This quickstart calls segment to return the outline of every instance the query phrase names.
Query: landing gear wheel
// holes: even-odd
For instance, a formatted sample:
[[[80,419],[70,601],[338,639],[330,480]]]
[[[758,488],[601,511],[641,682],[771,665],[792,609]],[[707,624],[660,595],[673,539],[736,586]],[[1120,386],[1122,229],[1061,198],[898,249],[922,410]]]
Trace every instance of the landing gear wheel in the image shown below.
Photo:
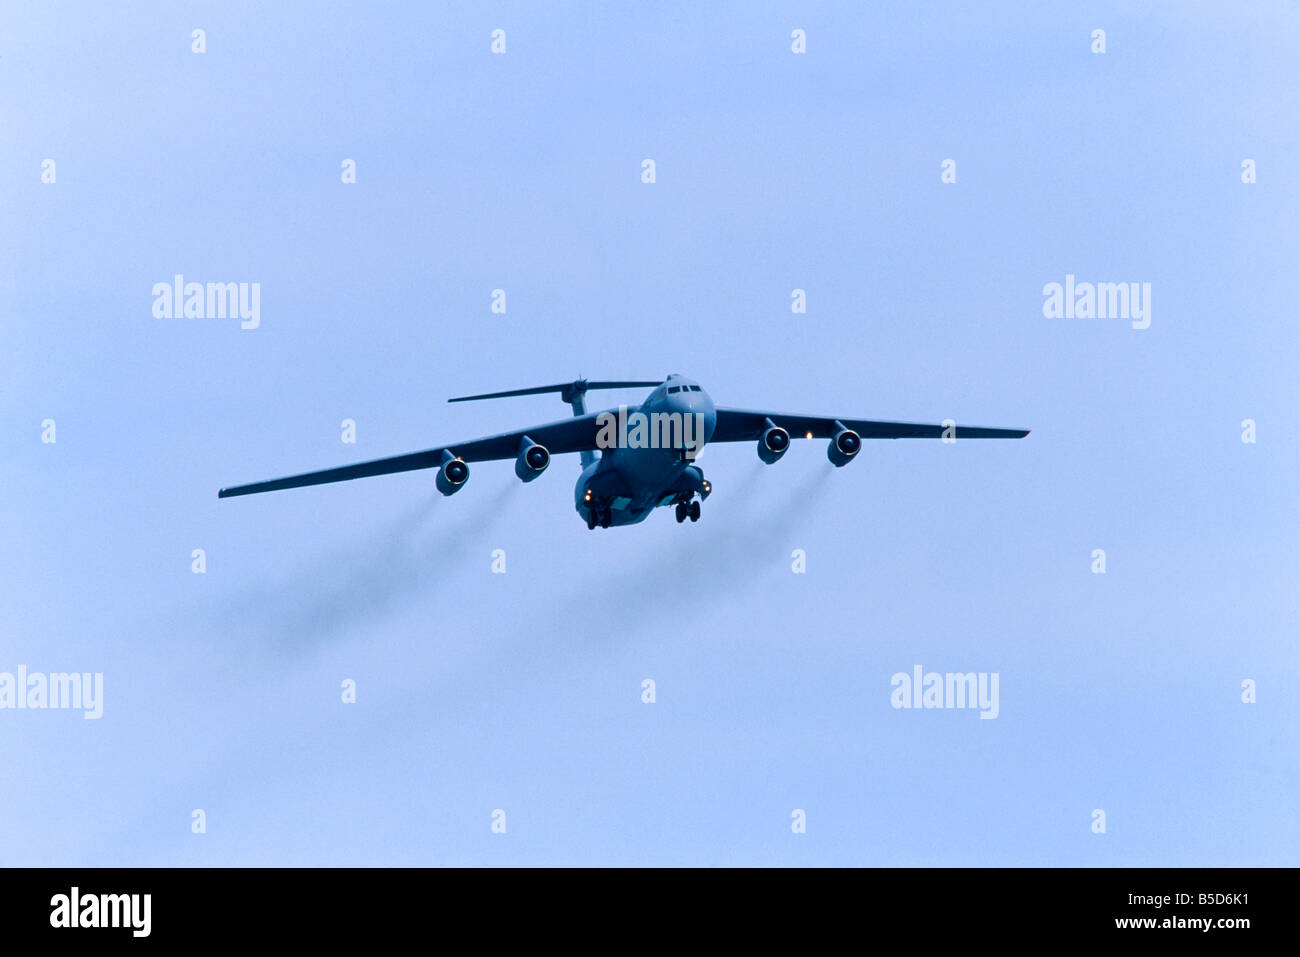
[[[612,522],[612,517],[611,510],[607,509],[602,512],[600,523],[601,528],[608,529]]]
[[[594,530],[597,524],[596,513],[594,509],[589,509],[587,519],[587,526],[589,530]]]
[[[690,504],[687,509],[687,514],[692,522],[696,522],[700,519],[701,513],[701,508],[700,503],[697,501]]]
[[[675,514],[677,523],[683,523],[687,516],[687,507],[685,503],[678,502],[676,506]]]

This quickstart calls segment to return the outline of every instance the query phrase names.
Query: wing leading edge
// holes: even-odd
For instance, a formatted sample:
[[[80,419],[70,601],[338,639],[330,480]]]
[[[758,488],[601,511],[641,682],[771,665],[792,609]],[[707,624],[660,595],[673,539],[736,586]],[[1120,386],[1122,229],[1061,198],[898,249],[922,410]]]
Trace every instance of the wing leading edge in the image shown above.
[[[222,498],[344,481],[361,478],[437,467],[441,465],[444,451],[448,451],[467,462],[513,459],[518,455],[522,438],[526,436],[555,454],[596,450],[597,422],[598,412],[579,417],[437,448],[276,479],[220,489],[217,497]]]
[[[796,437],[811,435],[815,438],[832,438],[836,421],[858,433],[862,439],[942,438],[946,430],[943,425],[852,419],[718,408],[716,426],[710,442],[757,441],[763,433],[767,418]],[[1023,438],[1031,430],[967,426],[958,424],[953,427],[954,438]]]
[[[597,419],[601,412],[583,416],[412,453],[220,489],[217,497],[223,498],[345,481],[366,477],[439,467],[445,450],[468,462],[513,459],[519,452],[524,435],[547,448],[553,455],[596,450]],[[858,433],[863,439],[942,438],[945,426],[936,425],[825,417],[717,408],[716,428],[709,442],[755,441],[761,436],[768,418],[795,436],[833,437],[836,421]],[[955,425],[955,438],[1021,438],[1030,433],[1028,429],[1006,429]]]

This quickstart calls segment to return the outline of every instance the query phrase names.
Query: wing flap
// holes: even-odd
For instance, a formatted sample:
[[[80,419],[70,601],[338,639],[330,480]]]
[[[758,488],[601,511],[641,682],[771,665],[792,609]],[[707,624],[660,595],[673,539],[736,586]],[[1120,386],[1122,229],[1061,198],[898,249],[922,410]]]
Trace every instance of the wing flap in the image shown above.
[[[770,419],[777,425],[785,429],[794,437],[830,438],[835,431],[834,423],[838,421],[859,434],[863,439],[942,438],[946,429],[943,425],[855,419],[718,408],[716,428],[709,442],[757,441],[764,429],[765,420]],[[957,438],[1023,438],[1031,430],[980,427],[957,424],[952,434]]]
[[[596,450],[597,412],[587,415],[427,450],[265,481],[220,489],[217,497],[222,498],[346,481],[354,479],[437,467],[441,464],[443,452],[448,451],[468,462],[513,459],[518,453],[522,437],[526,435],[555,454]]]

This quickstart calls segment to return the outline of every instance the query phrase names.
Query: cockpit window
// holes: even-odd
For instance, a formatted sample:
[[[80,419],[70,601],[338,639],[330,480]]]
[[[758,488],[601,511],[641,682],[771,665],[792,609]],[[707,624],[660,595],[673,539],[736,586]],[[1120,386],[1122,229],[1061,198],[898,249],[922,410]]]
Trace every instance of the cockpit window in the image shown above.
[[[701,387],[697,385],[692,385],[688,387],[690,391],[698,392],[701,391]]]
[[[667,390],[669,394],[674,394],[680,392],[682,387],[676,386],[670,386]]]

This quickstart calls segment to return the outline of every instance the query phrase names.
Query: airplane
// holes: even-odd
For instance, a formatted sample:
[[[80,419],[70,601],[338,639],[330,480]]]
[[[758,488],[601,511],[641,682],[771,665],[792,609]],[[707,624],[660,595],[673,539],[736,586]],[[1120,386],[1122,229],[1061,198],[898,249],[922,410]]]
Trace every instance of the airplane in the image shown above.
[[[759,459],[770,466],[782,458],[795,437],[828,439],[827,457],[838,468],[857,457],[864,439],[931,438],[1023,438],[1030,430],[960,426],[950,423],[933,425],[719,408],[697,382],[675,373],[661,381],[575,381],[566,383],[453,398],[449,403],[554,393],[572,408],[573,418],[412,453],[218,490],[219,499],[436,467],[435,486],[446,497],[462,489],[470,477],[469,463],[514,459],[516,476],[526,484],[545,472],[553,454],[579,453],[581,470],[575,489],[575,508],[591,530],[640,523],[657,507],[675,506],[676,522],[699,521],[702,504],[713,488],[694,461],[706,443],[754,441]],[[638,407],[587,413],[585,400],[588,390],[654,387]]]

